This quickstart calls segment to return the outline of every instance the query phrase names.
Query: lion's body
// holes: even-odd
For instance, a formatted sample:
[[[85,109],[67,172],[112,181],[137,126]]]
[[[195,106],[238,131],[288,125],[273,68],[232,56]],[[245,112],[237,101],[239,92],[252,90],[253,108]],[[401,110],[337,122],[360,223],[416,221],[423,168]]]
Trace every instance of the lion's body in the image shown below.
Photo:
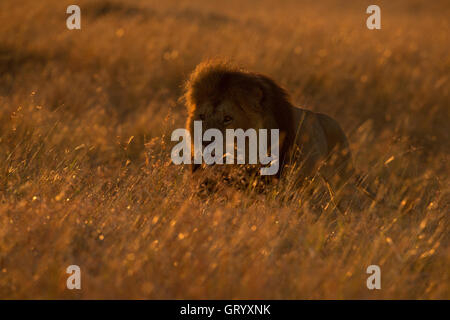
[[[186,85],[185,98],[189,113],[187,128],[192,131],[194,120],[202,120],[204,130],[215,127],[223,132],[228,128],[237,129],[280,129],[280,155],[281,169],[287,165],[298,165],[301,178],[313,177],[319,171],[327,181],[346,180],[352,170],[350,152],[346,136],[337,122],[326,115],[295,107],[290,103],[286,92],[272,80],[266,76],[241,70],[224,63],[216,63],[206,62],[197,66]]]

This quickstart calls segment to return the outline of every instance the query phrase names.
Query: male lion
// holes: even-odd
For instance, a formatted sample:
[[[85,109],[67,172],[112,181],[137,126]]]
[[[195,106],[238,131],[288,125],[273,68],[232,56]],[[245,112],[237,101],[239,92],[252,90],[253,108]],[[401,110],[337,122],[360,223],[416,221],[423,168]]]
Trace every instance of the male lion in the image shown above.
[[[187,129],[193,133],[193,121],[202,121],[203,129],[217,128],[225,135],[225,129],[279,129],[280,135],[280,165],[279,176],[283,168],[294,165],[298,168],[299,181],[315,176],[317,173],[334,189],[346,182],[352,173],[351,154],[346,136],[338,123],[327,115],[310,111],[293,106],[289,101],[286,91],[266,76],[246,71],[224,62],[213,62],[209,61],[199,64],[195,69],[186,83],[184,97],[188,110]],[[193,164],[191,171],[195,171],[200,165]]]

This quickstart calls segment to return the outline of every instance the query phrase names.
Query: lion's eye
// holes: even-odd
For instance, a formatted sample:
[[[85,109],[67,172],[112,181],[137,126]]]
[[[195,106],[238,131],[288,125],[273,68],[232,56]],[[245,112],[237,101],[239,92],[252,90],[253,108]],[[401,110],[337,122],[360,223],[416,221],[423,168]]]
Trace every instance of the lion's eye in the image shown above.
[[[199,116],[200,120],[204,121],[205,119],[205,115],[204,114],[200,114]]]
[[[224,119],[224,123],[227,124],[232,123],[230,122],[234,119],[230,116],[225,116]]]

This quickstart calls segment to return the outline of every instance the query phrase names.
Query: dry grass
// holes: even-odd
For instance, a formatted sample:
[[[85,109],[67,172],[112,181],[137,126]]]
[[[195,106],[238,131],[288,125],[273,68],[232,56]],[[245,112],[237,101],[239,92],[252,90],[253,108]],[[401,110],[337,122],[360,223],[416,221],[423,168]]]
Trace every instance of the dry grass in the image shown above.
[[[77,1],[82,10],[82,31],[67,31],[65,8],[74,1],[0,1],[0,229],[0,298],[14,298],[406,298],[450,298],[449,189],[449,7],[448,1],[377,1],[382,9],[382,31],[369,31],[365,26],[367,1],[255,1],[86,1]],[[186,112],[178,99],[182,82],[198,62],[210,57],[224,57],[274,78],[290,92],[295,103],[336,117],[349,136],[357,167],[365,174],[387,206],[367,203],[362,211],[350,210],[343,217],[328,207],[319,185],[312,185],[308,192],[273,186],[265,193],[222,186],[222,191],[199,196],[195,184],[189,183],[187,169],[170,164],[168,133],[183,125]],[[72,263],[82,267],[82,291],[65,289],[65,268]],[[365,269],[372,264],[381,265],[383,290],[367,290]]]

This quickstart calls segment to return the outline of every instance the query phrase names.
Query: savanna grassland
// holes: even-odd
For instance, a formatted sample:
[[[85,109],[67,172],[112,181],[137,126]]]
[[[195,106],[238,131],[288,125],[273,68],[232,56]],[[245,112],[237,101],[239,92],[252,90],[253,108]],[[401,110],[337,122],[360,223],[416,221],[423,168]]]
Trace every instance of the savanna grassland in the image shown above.
[[[204,298],[304,299],[331,298],[406,298],[421,299],[450,298],[449,203],[450,39],[449,27],[450,5],[449,1],[375,1],[381,7],[382,29],[371,31],[365,27],[367,1],[142,1],[76,0],[81,9],[81,30],[66,29],[66,8],[75,1],[1,0],[0,11],[0,298],[108,298]],[[204,190],[190,179],[189,169],[170,163],[171,131],[184,126],[187,113],[180,98],[184,80],[198,63],[207,58],[226,58],[253,71],[267,74],[287,89],[294,104],[329,114],[339,121],[349,138],[355,165],[363,178],[376,191],[377,201],[364,200],[361,208],[336,213],[318,181],[296,191],[284,180],[262,192],[252,187],[240,188],[220,183],[215,190]],[[66,266],[79,264],[82,274],[82,290],[66,290]],[[366,268],[373,263],[381,267],[382,290],[368,290]]]

